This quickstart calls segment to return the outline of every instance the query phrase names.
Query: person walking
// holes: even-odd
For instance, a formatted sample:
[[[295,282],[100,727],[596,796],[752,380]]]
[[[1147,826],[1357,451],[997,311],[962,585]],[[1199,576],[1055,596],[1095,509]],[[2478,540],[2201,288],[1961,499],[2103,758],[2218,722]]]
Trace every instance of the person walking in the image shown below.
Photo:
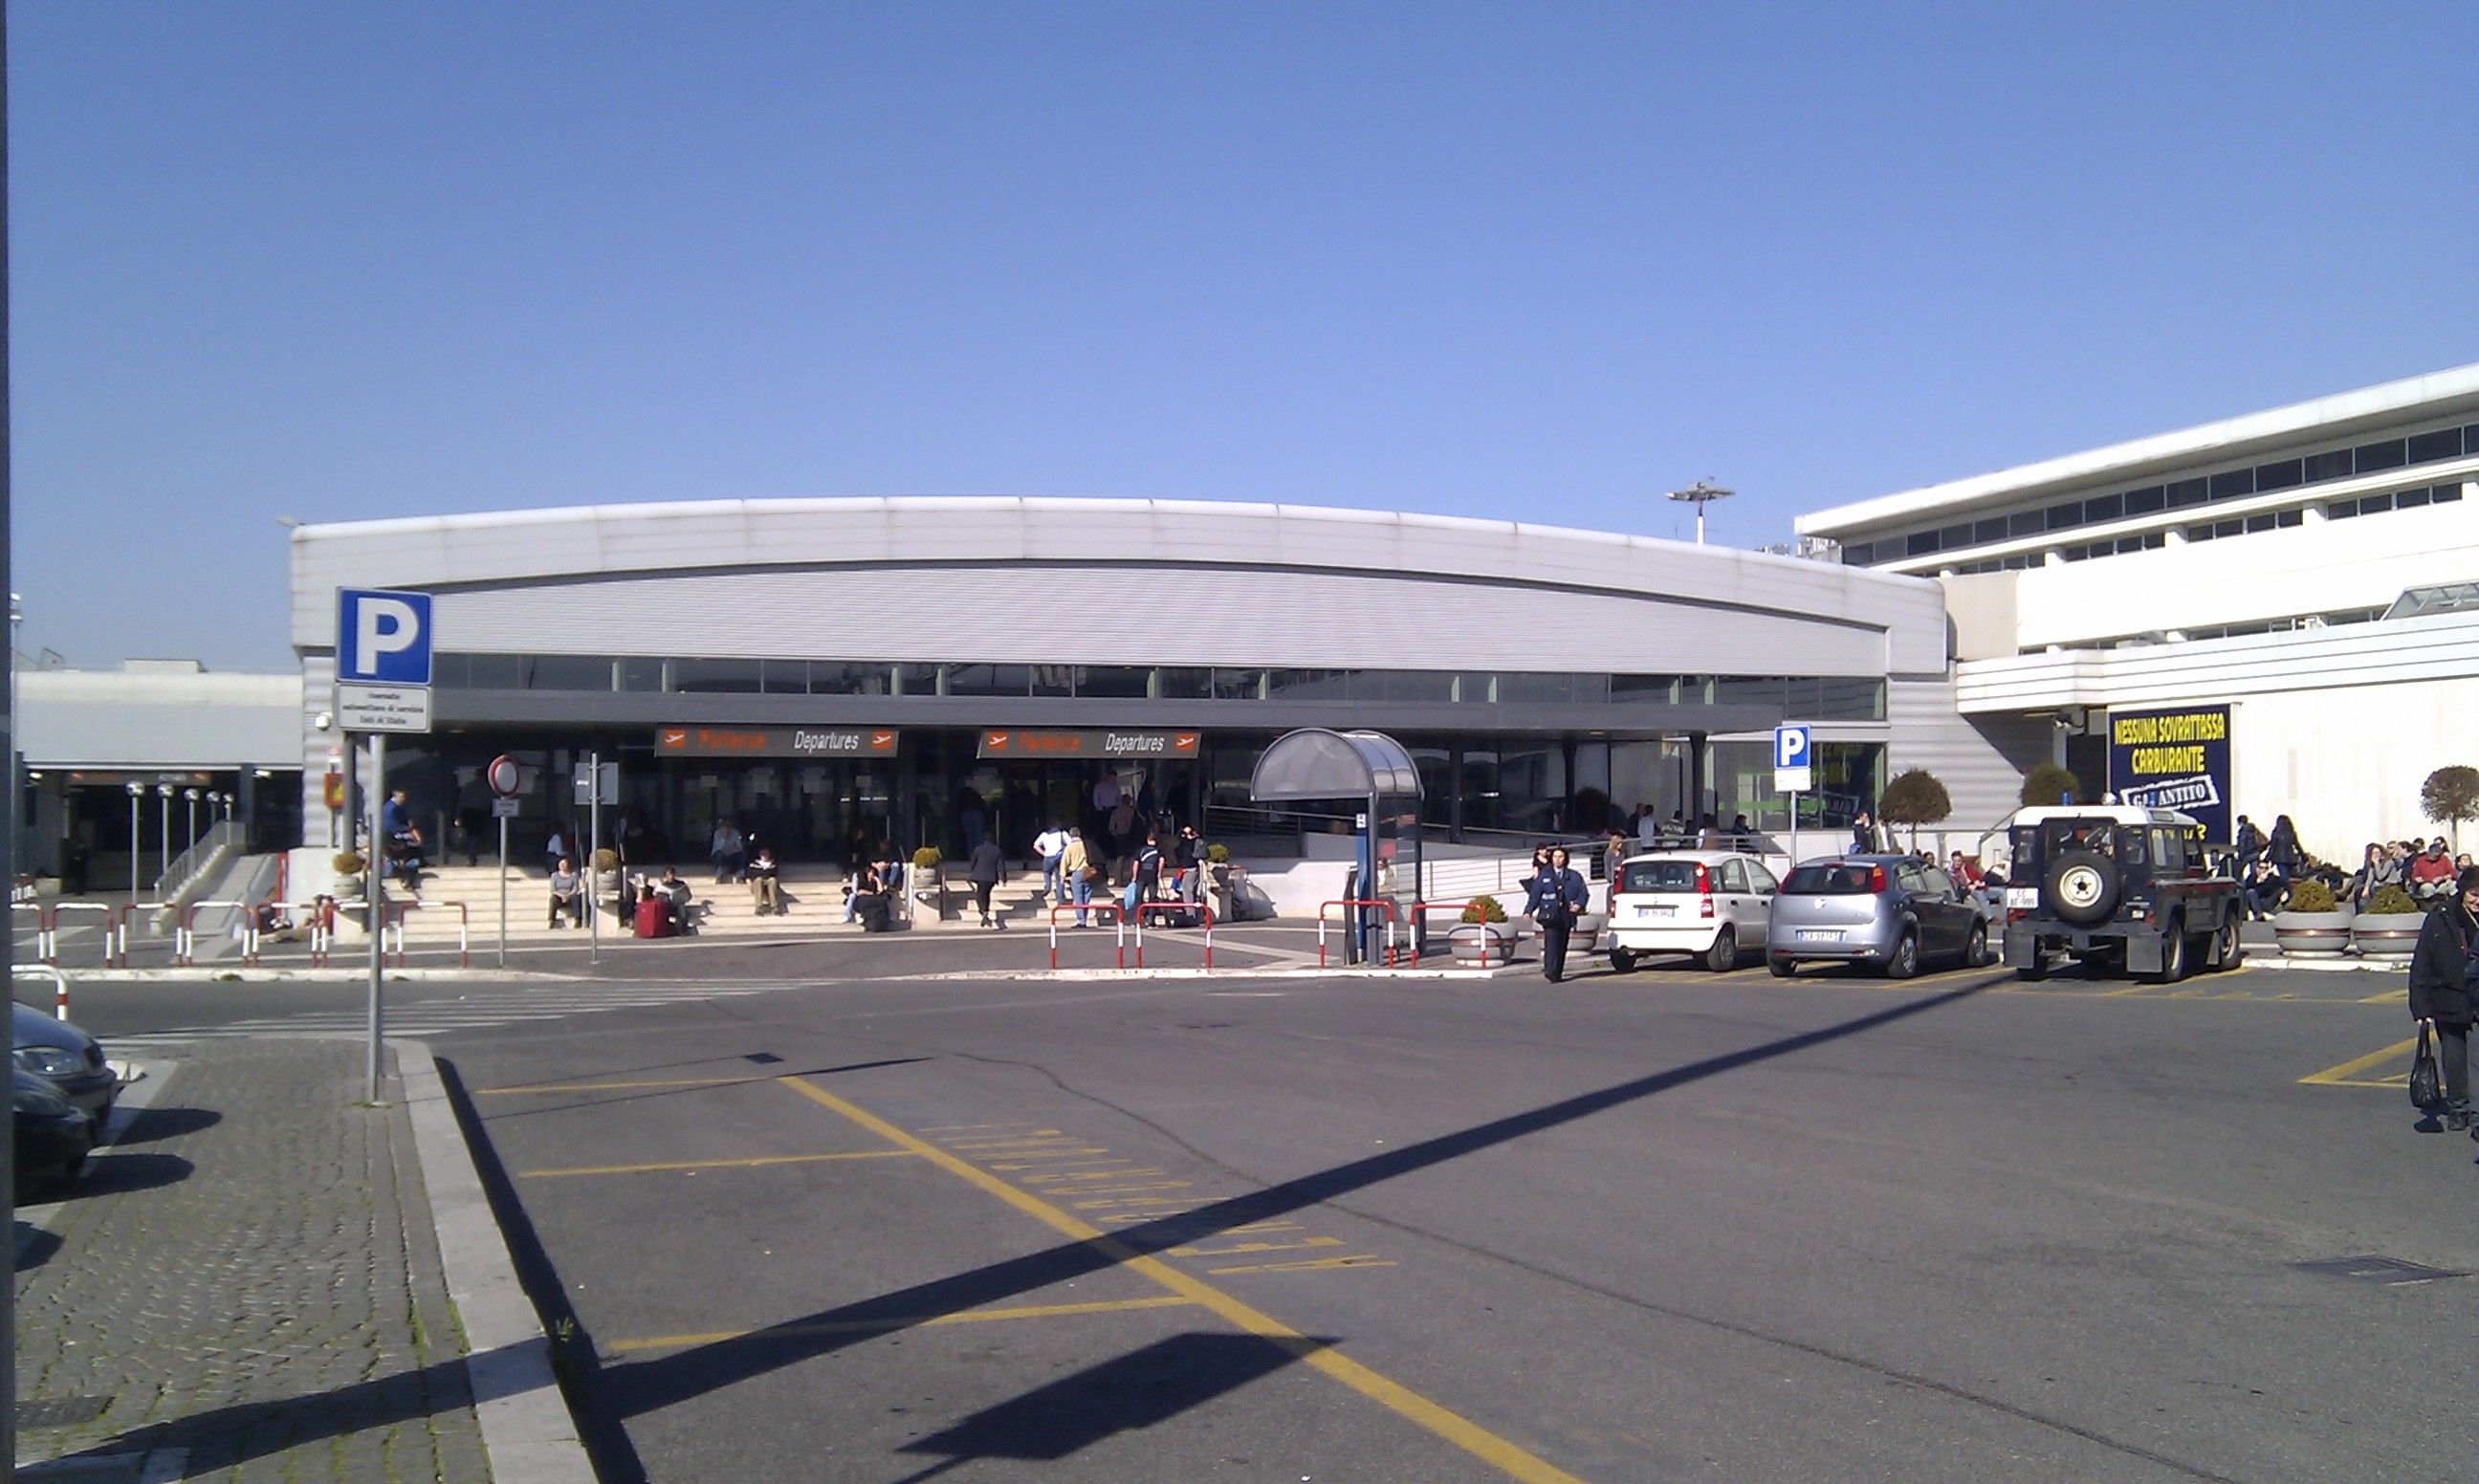
[[[1080,929],[1088,926],[1088,908],[1093,881],[1097,875],[1080,829],[1070,828],[1061,862],[1061,873],[1076,909],[1076,924]]]
[[[2286,814],[2278,815],[2265,846],[2264,854],[2286,878],[2295,878],[2305,859],[2305,854],[2300,844],[2295,827],[2289,816]]]
[[[1202,903],[1204,883],[1208,865],[1208,847],[1193,825],[1184,825],[1179,830],[1175,861],[1179,869],[1179,892],[1182,899],[1190,905]]]
[[[1544,977],[1549,983],[1559,983],[1563,977],[1568,943],[1575,919],[1587,906],[1587,888],[1581,875],[1569,866],[1569,853],[1563,846],[1548,851],[1546,863],[1533,876],[1525,909],[1542,932]]]
[[[973,846],[966,863],[967,878],[973,889],[982,926],[988,929],[997,926],[992,914],[992,894],[1002,872],[1003,853],[998,841],[985,835]]]
[[[1044,907],[1055,907],[1061,902],[1061,863],[1069,838],[1069,832],[1053,822],[1034,840],[1034,850],[1041,865]]]
[[[2469,1093],[2469,1037],[2473,1020],[2474,993],[2479,993],[2479,866],[2463,872],[2456,883],[2456,899],[2427,915],[2414,953],[2409,974],[2409,1005],[2413,1018],[2433,1028],[2441,1067],[2447,1129],[2471,1131],[2475,1139]]]
[[[1144,834],[1132,862],[1129,881],[1124,893],[1123,909],[1129,920],[1141,921],[1139,907],[1159,897],[1163,857],[1157,834],[1149,832]]]
[[[1854,814],[1851,851],[1854,855],[1879,854],[1883,851],[1882,843],[1869,812],[1863,809]]]

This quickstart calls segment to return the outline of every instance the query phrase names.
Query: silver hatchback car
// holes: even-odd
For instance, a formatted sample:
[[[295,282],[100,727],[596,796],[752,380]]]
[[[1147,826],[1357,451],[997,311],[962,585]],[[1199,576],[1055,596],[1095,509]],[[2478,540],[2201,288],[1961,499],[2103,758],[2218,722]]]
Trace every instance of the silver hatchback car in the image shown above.
[[[1789,977],[1802,960],[1870,963],[1895,979],[1915,975],[1924,959],[1947,959],[1965,967],[1987,962],[1987,922],[1981,907],[1934,864],[1908,856],[1864,855],[1803,863],[1793,870],[1774,899],[1770,915],[1767,962],[1775,977]]]

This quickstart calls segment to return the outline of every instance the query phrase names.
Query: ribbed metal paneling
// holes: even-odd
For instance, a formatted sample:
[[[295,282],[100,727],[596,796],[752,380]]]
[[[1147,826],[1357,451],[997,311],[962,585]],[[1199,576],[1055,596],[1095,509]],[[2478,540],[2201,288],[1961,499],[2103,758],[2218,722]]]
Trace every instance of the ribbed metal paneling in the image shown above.
[[[2208,641],[2019,656],[1959,666],[1958,701],[1974,712],[2077,704],[2125,707],[2163,704],[2208,704],[2272,694],[2479,677],[2479,613],[2449,614]]]
[[[955,562],[1090,561],[1099,552],[1135,565],[1177,570],[1200,562],[1265,569],[1311,567],[1585,586],[1880,630],[1887,636],[1872,664],[1917,672],[1944,664],[1942,597],[1931,582],[1837,566],[1639,537],[1503,523],[1290,506],[1128,500],[888,499],[708,502],[573,508],[304,527],[293,535],[294,643],[304,650],[331,646],[335,589],[341,586],[405,586],[444,592],[463,586],[725,569],[884,564],[902,569]],[[1022,627],[1033,610],[1002,576],[985,591],[906,594],[909,622],[935,605],[980,608],[982,629]],[[1245,593],[1240,622],[1291,623],[1294,599],[1262,580]],[[1127,613],[1105,612],[1061,630],[1062,640],[1134,627]],[[1051,660],[1112,662],[1068,647],[1048,652]],[[1776,659],[1762,671],[1835,672]],[[1596,668],[1598,662],[1579,660],[1538,668]],[[1750,642],[1764,649],[1779,628]],[[495,648],[526,649],[513,637]]]
[[[947,660],[1035,664],[1076,663],[1881,676],[1887,644],[1881,631],[1791,616],[1695,606],[1656,597],[1361,574],[1188,567],[1015,566],[892,566],[622,576],[555,585],[444,591],[434,602],[437,646],[449,651]]]
[[[1925,768],[1945,784],[1955,809],[1944,829],[1976,832],[1990,827],[2018,806],[2022,778],[2030,768],[2053,755],[2050,720],[2011,716],[1962,717],[1955,711],[1954,683],[1950,680],[1898,680],[1888,686],[1888,716],[1893,739],[1888,752],[1888,777],[1913,767]]]

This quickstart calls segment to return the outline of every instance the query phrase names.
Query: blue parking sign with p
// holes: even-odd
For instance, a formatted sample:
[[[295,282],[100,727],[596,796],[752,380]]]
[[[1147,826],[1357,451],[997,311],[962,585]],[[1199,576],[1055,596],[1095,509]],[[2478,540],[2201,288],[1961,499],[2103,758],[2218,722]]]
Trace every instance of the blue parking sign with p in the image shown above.
[[[337,676],[340,682],[428,686],[431,682],[431,596],[417,592],[342,589],[338,599]]]
[[[1778,770],[1800,769],[1810,765],[1811,729],[1805,726],[1785,725],[1776,728],[1774,732],[1775,752],[1775,767]]]

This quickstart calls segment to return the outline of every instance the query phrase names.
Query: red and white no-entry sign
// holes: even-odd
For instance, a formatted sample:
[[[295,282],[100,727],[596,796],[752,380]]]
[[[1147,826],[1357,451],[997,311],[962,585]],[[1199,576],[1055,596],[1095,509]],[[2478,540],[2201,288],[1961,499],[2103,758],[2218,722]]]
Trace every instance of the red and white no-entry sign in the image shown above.
[[[493,793],[501,798],[512,798],[520,794],[521,771],[518,761],[512,755],[500,755],[493,759],[486,768],[485,780]]]

